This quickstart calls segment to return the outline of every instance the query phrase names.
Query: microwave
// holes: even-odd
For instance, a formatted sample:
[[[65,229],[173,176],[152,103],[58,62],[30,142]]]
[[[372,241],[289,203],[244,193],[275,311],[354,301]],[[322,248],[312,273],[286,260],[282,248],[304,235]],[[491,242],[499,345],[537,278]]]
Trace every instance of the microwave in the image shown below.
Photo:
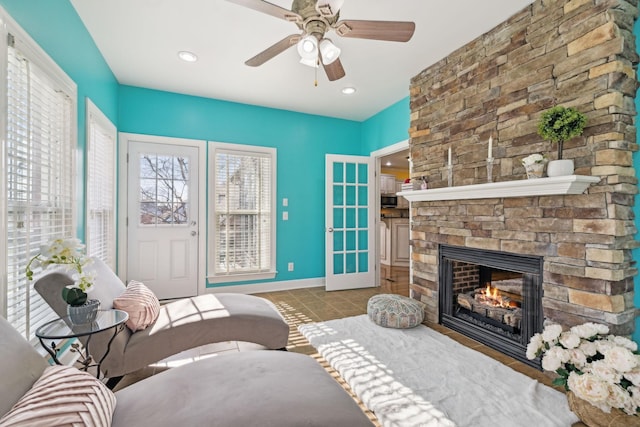
[[[393,195],[381,195],[381,207],[384,208],[396,208],[397,206],[397,196]]]

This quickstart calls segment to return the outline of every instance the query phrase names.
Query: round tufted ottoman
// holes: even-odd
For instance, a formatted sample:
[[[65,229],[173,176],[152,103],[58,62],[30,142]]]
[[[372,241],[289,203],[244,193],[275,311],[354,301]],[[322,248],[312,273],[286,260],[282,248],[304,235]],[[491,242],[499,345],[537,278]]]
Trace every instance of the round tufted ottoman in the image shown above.
[[[422,303],[411,298],[393,294],[380,294],[372,297],[368,300],[367,309],[368,317],[376,324],[384,327],[397,328],[412,328],[422,323],[424,319],[424,307]]]

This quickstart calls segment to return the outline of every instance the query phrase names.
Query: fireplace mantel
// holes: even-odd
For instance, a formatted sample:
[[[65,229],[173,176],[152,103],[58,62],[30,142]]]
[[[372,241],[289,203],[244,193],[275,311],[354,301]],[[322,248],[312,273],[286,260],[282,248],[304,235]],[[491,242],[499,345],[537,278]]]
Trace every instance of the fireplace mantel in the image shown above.
[[[403,197],[412,202],[478,199],[537,196],[581,194],[592,184],[598,183],[602,178],[598,177],[579,175],[553,177],[508,181],[431,189],[398,192],[397,195]]]

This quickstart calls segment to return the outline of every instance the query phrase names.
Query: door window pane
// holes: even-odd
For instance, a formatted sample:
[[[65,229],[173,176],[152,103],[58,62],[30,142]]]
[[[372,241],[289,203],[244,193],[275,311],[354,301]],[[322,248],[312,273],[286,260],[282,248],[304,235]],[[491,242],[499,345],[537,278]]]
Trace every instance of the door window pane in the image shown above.
[[[140,174],[139,182],[140,206],[140,225],[187,225],[189,205],[188,201],[189,189],[188,183],[189,171],[189,161],[187,157],[160,155],[153,153],[142,153],[139,158]]]

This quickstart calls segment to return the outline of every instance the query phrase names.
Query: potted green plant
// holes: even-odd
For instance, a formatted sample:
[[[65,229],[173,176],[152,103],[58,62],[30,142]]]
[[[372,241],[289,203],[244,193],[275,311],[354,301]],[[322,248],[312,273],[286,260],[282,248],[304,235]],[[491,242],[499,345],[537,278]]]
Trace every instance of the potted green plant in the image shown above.
[[[547,175],[550,176],[572,175],[574,168],[573,160],[563,159],[563,142],[582,134],[587,120],[584,114],[572,107],[555,106],[542,113],[538,123],[538,134],[545,139],[557,143],[557,159],[549,162],[547,168]]]
[[[30,260],[26,268],[26,276],[28,280],[33,280],[34,274],[34,269],[42,268],[43,270],[53,265],[63,265],[73,272],[74,285],[63,288],[61,297],[68,304],[67,311],[72,323],[76,324],[91,323],[95,318],[101,301],[94,299],[88,299],[87,292],[93,288],[93,278],[83,269],[90,261],[83,253],[84,247],[78,239],[56,239],[47,246],[43,246],[40,252]]]
[[[528,156],[522,159],[521,161],[525,169],[528,179],[542,178],[547,160],[542,154],[535,153]]]

